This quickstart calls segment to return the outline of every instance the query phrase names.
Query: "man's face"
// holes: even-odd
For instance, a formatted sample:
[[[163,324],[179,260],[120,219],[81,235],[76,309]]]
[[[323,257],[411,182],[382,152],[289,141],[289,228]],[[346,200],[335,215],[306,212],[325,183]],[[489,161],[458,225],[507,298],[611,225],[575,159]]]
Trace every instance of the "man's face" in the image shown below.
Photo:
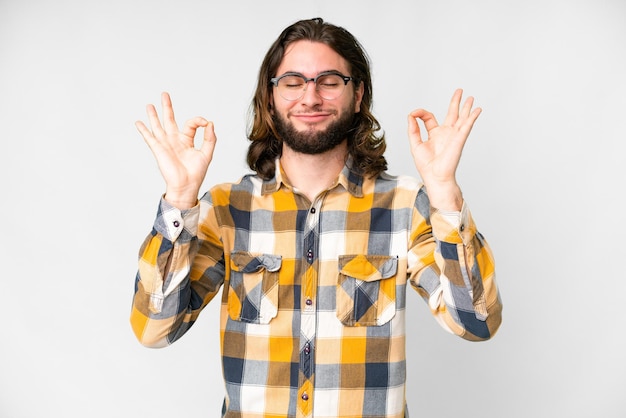
[[[285,100],[274,90],[272,97],[273,118],[278,132],[286,145],[295,151],[307,154],[318,154],[332,149],[346,138],[346,132],[350,128],[355,113],[359,112],[363,93],[363,85],[355,86],[351,80],[340,97],[332,100],[323,99],[318,93],[313,82],[308,83],[306,91],[301,99],[291,101]],[[289,46],[276,73],[278,77],[288,72],[298,73],[308,78],[315,78],[320,72],[335,71],[351,77],[346,60],[325,44],[317,42],[297,41]]]

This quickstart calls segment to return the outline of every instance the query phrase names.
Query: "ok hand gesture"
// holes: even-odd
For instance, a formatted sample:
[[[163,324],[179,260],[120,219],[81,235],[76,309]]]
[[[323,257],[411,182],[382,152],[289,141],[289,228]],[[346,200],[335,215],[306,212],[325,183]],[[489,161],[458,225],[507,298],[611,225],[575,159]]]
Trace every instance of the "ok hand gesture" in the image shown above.
[[[473,98],[469,97],[460,109],[462,90],[458,88],[452,97],[444,123],[439,125],[434,115],[423,109],[419,109],[410,113],[408,119],[408,133],[411,150],[416,167],[426,187],[432,207],[442,210],[460,210],[463,202],[461,192],[456,180],[455,175],[464,145],[475,122],[481,111],[480,107],[472,110]],[[417,119],[422,120],[427,131],[428,138],[423,140]]]
[[[194,206],[197,202],[198,194],[212,157],[216,141],[213,124],[202,117],[196,117],[186,122],[181,131],[177,126],[169,93],[162,93],[161,100],[163,112],[163,126],[160,121],[155,108],[152,104],[146,106],[151,130],[142,121],[137,121],[135,125],[156,158],[158,166],[166,183],[166,200],[180,209],[186,209]],[[194,147],[194,137],[198,128],[204,128],[204,140],[199,150]]]

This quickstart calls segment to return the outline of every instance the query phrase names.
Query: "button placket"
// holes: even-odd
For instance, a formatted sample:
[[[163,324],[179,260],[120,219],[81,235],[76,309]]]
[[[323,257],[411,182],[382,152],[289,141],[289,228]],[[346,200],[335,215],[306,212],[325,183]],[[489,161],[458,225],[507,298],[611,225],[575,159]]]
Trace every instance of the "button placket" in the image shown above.
[[[302,244],[300,253],[306,269],[302,277],[302,282],[301,329],[301,341],[299,357],[301,378],[299,390],[299,406],[303,417],[310,417],[312,413],[314,390],[313,378],[315,367],[314,361],[315,355],[315,337],[317,325],[316,307],[317,287],[317,263],[319,255],[319,249],[318,232],[323,198],[319,197],[310,205],[306,218]]]

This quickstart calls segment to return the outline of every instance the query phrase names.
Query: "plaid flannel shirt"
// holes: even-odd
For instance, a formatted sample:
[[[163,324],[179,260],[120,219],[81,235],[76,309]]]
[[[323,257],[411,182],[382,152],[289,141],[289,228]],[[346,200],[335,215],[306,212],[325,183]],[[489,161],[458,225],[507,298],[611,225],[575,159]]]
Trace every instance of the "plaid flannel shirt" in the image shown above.
[[[238,183],[219,185],[203,196],[196,207],[182,212],[161,200],[154,228],[141,247],[131,321],[136,336],[145,346],[164,347],[184,335],[201,311],[222,288],[220,334],[223,374],[226,392],[222,417],[404,417],[406,413],[405,379],[405,302],[407,282],[422,296],[443,328],[468,340],[488,340],[500,326],[502,306],[495,281],[494,259],[484,238],[478,232],[465,204],[461,212],[443,213],[431,208],[426,192],[417,179],[384,174],[372,180],[356,174],[346,165],[334,185],[311,202],[287,183],[279,165],[274,180],[264,181],[254,174],[243,177]]]

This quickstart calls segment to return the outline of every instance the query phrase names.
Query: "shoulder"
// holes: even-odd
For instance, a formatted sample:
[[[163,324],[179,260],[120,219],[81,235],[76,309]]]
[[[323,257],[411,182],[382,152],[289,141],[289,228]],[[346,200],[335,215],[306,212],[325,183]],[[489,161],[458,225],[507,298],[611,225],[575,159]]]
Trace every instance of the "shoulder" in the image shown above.
[[[382,172],[373,180],[376,187],[390,188],[410,190],[418,191],[422,186],[423,184],[421,180],[415,177],[406,175],[396,175],[390,174],[386,172]]]
[[[428,207],[428,199],[421,179],[407,175],[394,175],[384,172],[373,179],[370,187],[364,187],[364,189],[368,189],[376,194],[385,194],[389,196],[393,196],[393,205],[397,207],[414,208],[424,206]]]
[[[250,173],[243,176],[236,181],[232,182],[227,182],[214,185],[210,189],[202,198],[216,204],[220,203],[224,203],[224,199],[229,200],[231,199],[231,195],[235,193],[239,195],[260,195],[264,184],[264,180],[254,173]]]

